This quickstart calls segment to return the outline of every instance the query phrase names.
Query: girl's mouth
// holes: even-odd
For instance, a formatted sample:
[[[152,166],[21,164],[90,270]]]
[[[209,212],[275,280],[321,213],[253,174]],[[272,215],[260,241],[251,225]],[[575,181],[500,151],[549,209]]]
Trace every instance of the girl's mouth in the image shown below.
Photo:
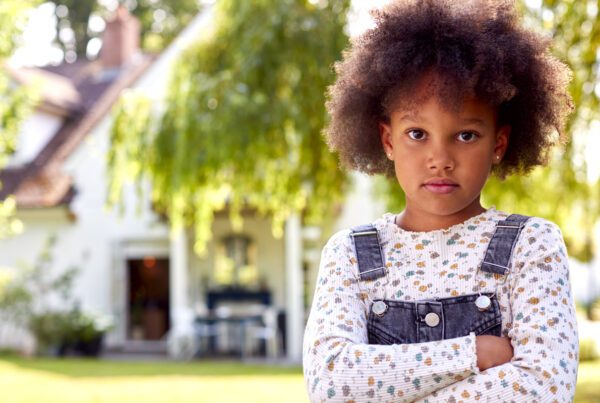
[[[447,194],[452,192],[459,187],[456,183],[450,180],[446,179],[433,179],[425,182],[423,186],[429,191],[436,194]]]

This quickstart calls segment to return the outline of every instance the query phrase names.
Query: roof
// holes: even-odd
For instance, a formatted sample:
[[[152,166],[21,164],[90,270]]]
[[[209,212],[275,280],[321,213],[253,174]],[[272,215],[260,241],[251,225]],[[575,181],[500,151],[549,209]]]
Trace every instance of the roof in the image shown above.
[[[38,108],[64,117],[63,124],[33,160],[23,167],[5,169],[0,174],[1,187],[0,192],[0,200],[12,194],[16,197],[17,205],[22,208],[52,207],[69,203],[75,193],[71,177],[62,171],[63,164],[85,138],[107,114],[118,100],[122,90],[132,85],[147,69],[156,57],[140,55],[121,68],[103,69],[99,61],[82,61],[41,68],[26,68],[10,71],[16,81],[25,84],[36,82],[41,83],[41,93],[42,101]]]
[[[8,71],[14,80],[23,85],[28,85],[39,86],[41,93],[41,101],[39,108],[53,114],[64,116],[76,110],[81,101],[81,97],[73,82],[67,78],[38,68],[20,68],[18,69],[7,66]]]

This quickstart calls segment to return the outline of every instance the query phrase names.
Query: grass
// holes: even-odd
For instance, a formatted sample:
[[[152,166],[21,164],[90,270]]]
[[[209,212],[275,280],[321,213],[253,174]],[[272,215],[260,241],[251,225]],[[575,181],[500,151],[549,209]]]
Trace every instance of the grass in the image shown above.
[[[162,402],[276,402],[283,401],[293,403],[307,401],[300,368],[275,367],[260,365],[248,365],[235,362],[193,362],[189,363],[167,362],[130,362],[69,359],[2,357],[0,361],[0,400],[7,403],[52,402],[70,403],[99,402]]]
[[[235,402],[307,402],[300,368],[242,364],[237,362],[129,362],[76,359],[35,358],[31,359],[3,355],[0,359],[0,389],[3,402],[12,403],[47,402],[116,402],[216,402],[220,403]],[[575,403],[585,403],[600,402],[600,361],[581,363]]]
[[[581,363],[579,367],[577,388],[576,389],[575,403],[595,403],[600,402],[600,361],[596,361],[592,362],[587,362]]]

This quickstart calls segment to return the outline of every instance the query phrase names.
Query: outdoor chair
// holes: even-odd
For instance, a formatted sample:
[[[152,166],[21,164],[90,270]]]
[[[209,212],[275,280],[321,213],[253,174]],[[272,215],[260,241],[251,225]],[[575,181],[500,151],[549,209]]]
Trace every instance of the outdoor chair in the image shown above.
[[[253,323],[249,325],[246,330],[246,338],[244,348],[244,356],[248,356],[255,355],[260,345],[261,341],[265,343],[266,351],[266,356],[270,359],[275,359],[279,357],[281,349],[281,335],[278,329],[278,317],[279,311],[276,307],[268,306],[263,308],[262,317],[262,323]]]

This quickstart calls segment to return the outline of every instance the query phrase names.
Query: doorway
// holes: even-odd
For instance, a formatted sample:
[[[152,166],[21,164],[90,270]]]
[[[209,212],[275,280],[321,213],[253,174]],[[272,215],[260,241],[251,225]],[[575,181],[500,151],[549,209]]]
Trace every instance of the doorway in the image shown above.
[[[170,327],[169,314],[170,310],[169,297],[169,258],[157,258],[153,256],[147,256],[141,259],[127,259],[128,285],[128,307],[127,339],[135,341],[158,341],[166,334]]]

